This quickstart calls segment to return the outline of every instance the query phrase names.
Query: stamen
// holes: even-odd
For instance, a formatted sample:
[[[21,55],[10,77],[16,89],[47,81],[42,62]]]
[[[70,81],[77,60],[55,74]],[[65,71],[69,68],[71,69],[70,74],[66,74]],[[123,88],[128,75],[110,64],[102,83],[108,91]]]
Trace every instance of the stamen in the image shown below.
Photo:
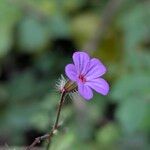
[[[82,75],[79,75],[79,78],[81,82],[85,83],[86,82],[86,78]]]

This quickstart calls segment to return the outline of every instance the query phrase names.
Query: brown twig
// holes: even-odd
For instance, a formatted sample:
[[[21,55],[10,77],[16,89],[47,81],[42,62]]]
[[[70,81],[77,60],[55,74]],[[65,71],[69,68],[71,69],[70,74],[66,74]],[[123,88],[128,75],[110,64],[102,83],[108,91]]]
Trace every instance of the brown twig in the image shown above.
[[[46,133],[45,135],[35,138],[35,139],[32,144],[28,147],[27,146],[26,150],[31,150],[33,148],[43,140],[48,140],[48,144],[47,149],[49,149],[50,145],[51,138],[52,138],[55,132],[56,131],[57,131],[60,126],[61,125],[58,125],[61,112],[62,106],[63,106],[64,98],[66,94],[66,92],[63,92],[61,96],[60,103],[59,101],[59,106],[57,112],[56,120],[52,129],[50,132],[51,133]]]
[[[25,149],[28,150],[32,149],[32,148],[43,140],[49,138],[49,134],[45,134],[45,135],[35,138],[34,142],[28,147]]]
[[[64,97],[66,93],[64,92],[63,91],[61,98],[58,109],[57,114],[56,120],[54,125],[52,131],[55,131],[58,126],[58,124],[60,116],[61,109],[64,101]],[[49,138],[48,141],[47,150],[48,150],[50,146],[51,138]]]

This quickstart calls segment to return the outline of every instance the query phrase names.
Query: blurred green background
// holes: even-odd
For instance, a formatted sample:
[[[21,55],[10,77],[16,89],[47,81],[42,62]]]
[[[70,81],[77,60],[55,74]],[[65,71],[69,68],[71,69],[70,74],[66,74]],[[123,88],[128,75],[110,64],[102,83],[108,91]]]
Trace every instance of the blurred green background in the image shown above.
[[[94,99],[88,102],[75,100],[70,100],[68,96],[63,109],[60,120],[63,121],[62,128],[53,139],[51,146],[51,150],[146,150],[150,149],[149,141],[150,135],[150,43],[150,2],[147,0],[0,0],[0,145],[5,147],[17,146],[17,147],[29,145],[37,136],[42,135],[50,130],[55,120],[56,110],[60,96],[55,89],[56,80],[64,73],[64,68],[66,64],[71,62],[71,58],[74,51],[79,50],[84,50],[97,57],[108,67],[108,71],[104,78],[110,83],[110,92],[108,96],[104,97],[95,93]],[[37,146],[44,146],[44,143]]]

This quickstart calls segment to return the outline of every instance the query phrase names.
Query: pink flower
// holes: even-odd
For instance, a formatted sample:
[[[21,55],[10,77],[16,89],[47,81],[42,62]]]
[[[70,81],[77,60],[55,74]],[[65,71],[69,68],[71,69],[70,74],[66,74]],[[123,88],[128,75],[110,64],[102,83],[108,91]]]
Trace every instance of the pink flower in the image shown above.
[[[99,93],[100,93],[103,95],[107,95],[109,90],[109,86],[107,82],[102,78],[100,77],[106,72],[106,68],[101,62],[99,59],[95,58],[90,59],[89,55],[87,53],[83,52],[75,52],[73,55],[73,60],[74,64],[68,64],[65,68],[65,72],[68,78],[72,81],[76,82],[76,83],[78,87],[78,91],[81,96],[87,100],[91,99],[93,97],[93,93],[92,89]]]

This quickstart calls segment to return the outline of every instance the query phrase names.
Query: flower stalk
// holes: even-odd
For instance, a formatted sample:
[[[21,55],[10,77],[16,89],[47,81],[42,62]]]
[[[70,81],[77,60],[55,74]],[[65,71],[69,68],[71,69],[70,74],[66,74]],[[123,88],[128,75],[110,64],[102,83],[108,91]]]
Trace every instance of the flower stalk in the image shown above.
[[[63,104],[65,99],[66,94],[65,90],[63,93],[62,91],[61,97],[58,108],[55,122],[53,127],[50,132],[45,134],[45,135],[35,138],[35,139],[31,145],[26,148],[26,150],[30,150],[36,146],[37,144],[41,143],[42,140],[48,140],[48,144],[47,149],[49,149],[50,145],[50,143],[51,139],[58,129],[60,128],[59,121],[60,116]]]

